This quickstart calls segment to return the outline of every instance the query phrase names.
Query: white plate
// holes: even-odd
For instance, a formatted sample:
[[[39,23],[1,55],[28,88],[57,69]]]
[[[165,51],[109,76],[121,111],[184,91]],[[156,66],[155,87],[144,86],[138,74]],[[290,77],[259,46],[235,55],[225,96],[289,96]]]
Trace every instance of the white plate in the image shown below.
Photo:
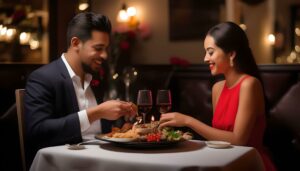
[[[137,140],[134,138],[115,138],[104,136],[98,136],[102,138],[102,140],[108,140],[114,142],[131,142]]]
[[[137,140],[134,138],[108,138],[108,140],[116,142],[131,142]]]
[[[208,147],[215,148],[226,148],[231,147],[231,144],[229,142],[221,141],[207,141],[205,142]]]

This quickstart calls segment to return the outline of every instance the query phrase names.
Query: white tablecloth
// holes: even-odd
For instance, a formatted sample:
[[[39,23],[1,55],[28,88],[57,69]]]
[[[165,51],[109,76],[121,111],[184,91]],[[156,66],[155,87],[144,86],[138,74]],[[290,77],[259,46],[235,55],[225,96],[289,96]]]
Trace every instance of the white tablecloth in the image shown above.
[[[166,170],[171,171],[186,170],[190,171],[192,170],[227,171],[231,170],[236,171],[258,171],[263,170],[263,165],[260,157],[257,151],[253,147],[234,146],[224,149],[215,149],[207,147],[203,141],[188,141],[179,144],[173,147],[162,148],[158,149],[131,149],[122,147],[118,147],[106,142],[99,142],[98,145],[85,145],[87,149],[81,150],[70,150],[65,146],[59,146],[46,148],[39,150],[34,160],[30,169],[32,171],[52,171],[56,170],[67,171],[73,170],[96,171],[116,171],[120,170],[125,171],[136,171],[140,170],[147,171],[161,171]]]

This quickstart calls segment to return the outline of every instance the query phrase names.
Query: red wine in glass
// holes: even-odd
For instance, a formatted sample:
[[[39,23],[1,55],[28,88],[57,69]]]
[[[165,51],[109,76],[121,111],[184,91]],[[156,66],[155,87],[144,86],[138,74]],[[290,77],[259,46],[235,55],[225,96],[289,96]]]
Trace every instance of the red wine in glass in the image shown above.
[[[171,94],[170,90],[158,90],[156,100],[156,106],[157,106],[159,111],[161,114],[166,113],[170,111],[172,106]]]
[[[152,107],[152,105],[146,104],[140,104],[139,106],[138,104],[138,109],[139,113],[149,113],[151,111]]]
[[[151,111],[152,107],[152,94],[151,90],[139,90],[138,93],[137,101],[138,111],[139,114],[142,114],[142,117],[143,123],[146,123],[146,114],[147,114]]]
[[[159,112],[163,114],[164,113],[166,113],[170,111],[172,106],[172,104],[168,103],[159,103],[161,104],[157,104],[157,106],[159,110]]]

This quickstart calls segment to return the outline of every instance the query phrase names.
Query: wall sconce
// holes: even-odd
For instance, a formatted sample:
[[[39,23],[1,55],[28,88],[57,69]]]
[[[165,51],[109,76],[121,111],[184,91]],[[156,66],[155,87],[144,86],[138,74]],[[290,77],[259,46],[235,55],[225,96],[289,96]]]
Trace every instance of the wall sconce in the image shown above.
[[[247,30],[247,27],[244,20],[244,16],[242,14],[241,17],[239,26],[245,31]]]
[[[243,9],[243,7],[241,3],[240,4],[239,19],[239,24],[240,28],[242,28],[245,32],[247,29],[247,25],[245,24],[245,20],[244,16],[243,12],[244,14]]]
[[[127,7],[125,3],[122,5],[122,7],[119,12],[117,17],[117,21],[120,22],[127,22],[129,17],[127,13]]]
[[[124,2],[122,6],[122,7],[118,14],[117,19],[118,22],[122,23],[126,23],[131,27],[136,27],[139,23],[138,19],[137,18],[137,11],[135,7],[128,7],[127,9],[127,6]]]

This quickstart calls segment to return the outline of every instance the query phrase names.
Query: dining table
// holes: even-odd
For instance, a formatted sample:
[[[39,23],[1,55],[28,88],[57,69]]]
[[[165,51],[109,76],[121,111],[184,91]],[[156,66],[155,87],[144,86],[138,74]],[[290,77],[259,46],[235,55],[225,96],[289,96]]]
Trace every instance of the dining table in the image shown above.
[[[261,157],[256,149],[252,147],[231,145],[225,148],[210,148],[205,141],[197,140],[191,140],[163,146],[162,147],[150,146],[145,147],[123,146],[117,143],[108,142],[99,140],[99,141],[83,146],[86,148],[79,150],[70,150],[67,145],[56,146],[40,149],[37,153],[30,168],[30,171],[38,171],[45,170],[50,171],[59,170],[64,171],[68,170],[100,171],[171,171],[207,171],[263,171],[264,168]]]

